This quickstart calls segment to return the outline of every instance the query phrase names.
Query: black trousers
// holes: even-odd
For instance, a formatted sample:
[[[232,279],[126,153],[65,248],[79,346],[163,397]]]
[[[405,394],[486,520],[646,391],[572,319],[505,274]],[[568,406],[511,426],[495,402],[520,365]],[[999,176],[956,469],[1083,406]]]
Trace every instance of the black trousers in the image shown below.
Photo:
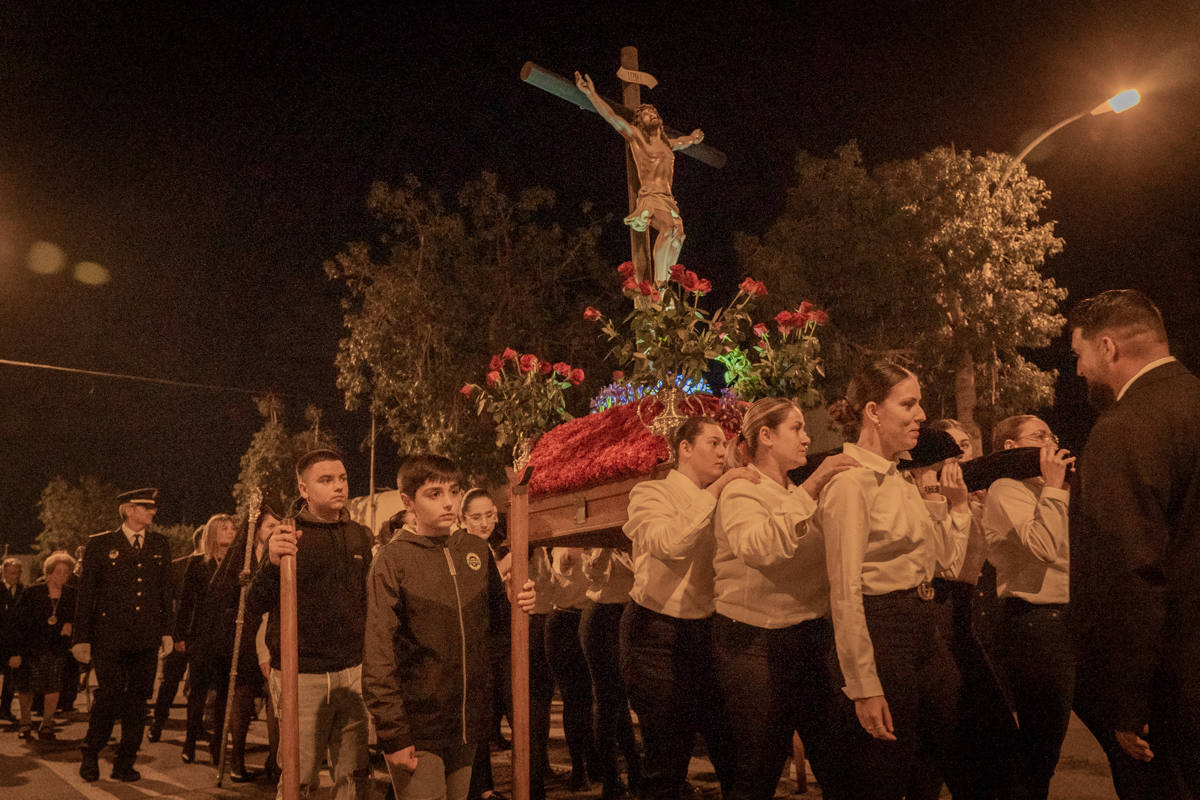
[[[771,800],[791,750],[792,732],[798,732],[824,797],[835,799],[849,797],[845,737],[846,703],[833,674],[833,630],[828,619],[821,618],[779,629],[759,628],[715,614],[713,618],[714,659],[729,732],[732,737],[735,765],[731,789],[724,795],[727,800]]]
[[[531,757],[530,794],[532,800],[545,800],[545,782],[551,770],[548,757],[548,744],[551,707],[555,684],[547,651],[546,632],[547,614],[531,614],[529,628],[530,656],[530,717]]]
[[[631,602],[626,606],[621,620],[620,637],[621,669],[633,710],[638,714],[644,750],[642,797],[672,800],[688,795],[684,791],[696,733],[702,734],[724,795],[729,796],[734,771],[733,740],[727,727],[713,660],[712,618],[681,619],[663,615]]]
[[[188,659],[186,653],[176,651],[172,649],[163,659],[161,678],[154,704],[154,719],[161,723],[165,723],[169,717],[170,711],[188,665]]]
[[[637,792],[642,776],[641,756],[634,732],[625,682],[620,669],[619,647],[621,620],[627,603],[591,603],[583,612],[580,624],[580,639],[593,686],[594,704],[593,709],[594,735],[600,759],[598,765],[605,796],[615,794],[620,788],[620,777],[617,756],[618,747],[625,761],[630,789]]]
[[[121,722],[121,736],[114,764],[125,768],[132,765],[139,749],[145,724],[146,704],[152,693],[157,664],[157,648],[123,651],[94,647],[92,653],[92,663],[98,684],[83,746],[86,751],[97,754],[106,744],[117,721]]]
[[[1075,655],[1063,605],[1036,605],[1011,597],[1005,603],[1005,614],[997,632],[997,658],[1016,711],[1019,726],[1013,789],[1013,797],[1019,800],[1046,800],[1070,719],[1075,677]]]
[[[217,656],[202,656],[189,656],[190,684],[187,706],[186,731],[186,742],[194,744],[200,739],[208,739],[204,726],[204,717],[209,690],[215,691],[215,701],[213,717],[214,737],[219,737],[223,727],[228,690],[228,684],[232,665],[230,660]]]
[[[580,610],[570,609],[554,609],[548,616],[546,628],[547,650],[554,676],[562,696],[564,733],[576,776],[587,775],[598,780],[599,758],[594,738],[592,717],[593,691],[585,657],[579,640]]]
[[[957,729],[951,750],[941,761],[947,773],[946,780],[956,787],[955,800],[1006,800],[1012,796],[1012,778],[1017,752],[1017,731],[999,673],[978,634],[977,624],[984,615],[978,607],[982,589],[960,581],[934,579],[936,593],[933,601],[939,635],[948,645],[962,680],[958,706]],[[908,800],[937,800],[945,777],[937,755],[928,751],[928,743],[918,740],[916,763],[907,796]],[[987,611],[994,611],[1000,608],[993,598],[983,597]],[[994,642],[996,622],[989,627],[989,641]]]
[[[852,704],[847,704],[852,774],[850,796],[864,800],[900,800],[905,797],[919,754],[925,752],[944,776],[953,796],[959,795],[955,772],[950,767],[950,754],[955,753],[961,678],[947,643],[939,631],[937,604],[918,598],[914,589],[880,596],[863,596],[863,605],[878,674],[893,722],[895,741],[876,740],[859,723]]]
[[[0,663],[0,679],[4,683],[0,691],[0,715],[7,716],[12,716],[12,704],[15,692],[14,677],[14,670],[7,665],[7,657],[4,657],[3,663]]]
[[[1089,627],[1078,633],[1076,639],[1077,659],[1074,710],[1103,748],[1109,761],[1115,789],[1121,800],[1187,800],[1200,794],[1200,681],[1200,610],[1185,623],[1181,614],[1168,629],[1172,635],[1163,650],[1163,663],[1154,679],[1147,739],[1155,757],[1149,764],[1133,759],[1115,741],[1112,705],[1113,693],[1119,689],[1119,677],[1107,673],[1098,657],[1107,648],[1121,646]]]

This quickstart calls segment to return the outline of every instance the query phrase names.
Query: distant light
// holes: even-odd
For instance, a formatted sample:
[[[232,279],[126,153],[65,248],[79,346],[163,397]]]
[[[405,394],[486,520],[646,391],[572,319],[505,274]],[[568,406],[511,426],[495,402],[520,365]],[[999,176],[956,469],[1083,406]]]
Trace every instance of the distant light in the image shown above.
[[[96,286],[107,284],[111,278],[110,272],[101,264],[94,262],[79,262],[74,269],[74,276],[76,280],[87,285]]]
[[[27,259],[27,268],[38,274],[51,275],[62,271],[66,265],[66,255],[64,250],[53,243],[42,241],[36,241],[30,247]]]
[[[1138,91],[1134,89],[1130,89],[1122,92],[1101,103],[1091,110],[1091,115],[1097,115],[1109,112],[1121,113],[1136,105],[1140,102],[1140,95]]]

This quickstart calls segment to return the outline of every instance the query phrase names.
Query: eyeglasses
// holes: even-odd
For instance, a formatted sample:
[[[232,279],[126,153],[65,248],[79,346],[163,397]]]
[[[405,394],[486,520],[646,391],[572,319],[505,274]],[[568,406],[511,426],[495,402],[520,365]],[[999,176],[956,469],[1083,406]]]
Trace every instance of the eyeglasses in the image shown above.
[[[469,514],[465,515],[465,519],[471,522],[476,523],[487,521],[498,521],[498,514],[495,510],[490,512]]]
[[[1048,431],[1038,431],[1040,432],[1027,434],[1021,437],[1021,439],[1027,439],[1036,441],[1043,445],[1048,443],[1052,443],[1056,446],[1060,443],[1057,436]]]

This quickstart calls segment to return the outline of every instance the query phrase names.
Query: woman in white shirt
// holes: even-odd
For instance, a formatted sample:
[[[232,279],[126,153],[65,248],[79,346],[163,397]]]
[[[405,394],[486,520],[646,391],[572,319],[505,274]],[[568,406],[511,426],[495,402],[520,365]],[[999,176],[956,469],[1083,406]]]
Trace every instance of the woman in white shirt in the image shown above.
[[[918,379],[907,370],[887,361],[867,365],[851,382],[846,397],[829,408],[832,419],[858,440],[843,449],[863,466],[837,475],[824,490],[817,518],[824,535],[834,631],[846,695],[852,700],[861,730],[852,731],[854,798],[903,798],[908,785],[919,740],[934,760],[941,761],[952,748],[960,677],[945,640],[938,632],[931,582],[937,568],[953,568],[963,560],[970,523],[967,492],[959,465],[953,461],[942,466],[940,484],[915,476],[924,493],[897,472],[898,459],[915,445],[924,415]],[[952,793],[958,789],[951,775],[946,775]]]
[[[1024,480],[1002,478],[993,482],[984,506],[983,525],[997,579],[997,591],[1005,607],[997,633],[996,656],[1014,704],[1018,722],[1018,747],[1014,786],[1019,797],[1046,798],[1070,717],[1074,682],[1074,658],[1071,633],[1064,617],[1069,596],[1068,471],[1075,459],[1058,442],[1044,421],[1033,415],[1019,415],[1000,421],[993,431],[994,450],[1040,446],[1041,476]]]
[[[728,797],[733,771],[732,740],[726,727],[712,662],[713,554],[712,516],[721,493],[735,477],[758,478],[749,468],[725,470],[726,435],[711,417],[691,417],[679,426],[670,440],[677,465],[663,479],[640,482],[631,490],[625,532],[631,541],[634,581],[621,623],[620,646],[622,673],[642,734],[644,757],[642,797],[674,799],[683,796],[696,733],[702,734],[724,794]]]
[[[756,478],[733,480],[721,494],[714,519],[716,545],[715,576],[714,656],[735,753],[734,782],[724,797],[742,800],[771,800],[790,749],[793,731],[798,732],[825,798],[848,797],[845,754],[839,737],[838,685],[833,675],[833,639],[829,616],[829,596],[822,539],[809,525],[821,489],[832,476],[856,464],[844,454],[827,458],[801,486],[791,482],[787,472],[805,464],[809,440],[801,411],[790,399],[768,398],[755,402],[745,414],[738,445],[731,452],[736,464],[745,455]]]

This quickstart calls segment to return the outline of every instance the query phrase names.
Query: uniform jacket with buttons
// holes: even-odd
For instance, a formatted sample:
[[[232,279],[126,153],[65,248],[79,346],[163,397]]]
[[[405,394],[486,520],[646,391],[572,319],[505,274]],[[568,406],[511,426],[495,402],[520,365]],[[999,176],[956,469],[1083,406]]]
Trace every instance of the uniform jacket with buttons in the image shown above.
[[[146,530],[140,553],[135,551],[122,529],[91,535],[86,546],[79,586],[74,628],[74,643],[90,643],[93,648],[127,651],[157,648],[163,636],[170,632],[173,600],[170,545],[163,535]]]

